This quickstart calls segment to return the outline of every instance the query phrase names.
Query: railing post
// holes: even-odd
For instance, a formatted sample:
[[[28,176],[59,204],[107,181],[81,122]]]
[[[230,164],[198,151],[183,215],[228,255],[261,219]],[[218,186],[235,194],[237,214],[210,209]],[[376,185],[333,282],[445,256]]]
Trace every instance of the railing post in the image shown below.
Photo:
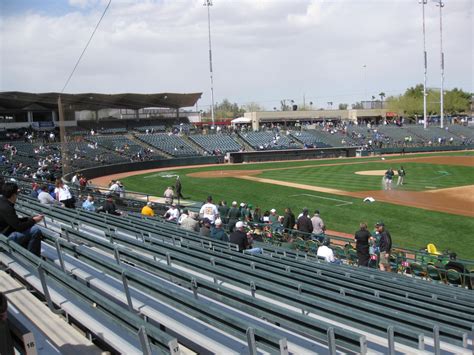
[[[211,264],[215,270],[215,259],[216,258],[212,257],[210,259]],[[213,282],[217,284],[218,282],[216,277],[214,275],[213,277]]]
[[[257,350],[255,338],[254,329],[249,327],[246,331],[248,346],[249,351],[249,355],[257,355]]]
[[[440,355],[440,342],[439,327],[438,325],[434,325],[433,328],[433,332],[434,350],[434,354],[436,355]]]
[[[134,312],[132,300],[129,289],[128,282],[126,274],[126,271],[123,271],[121,277],[122,275],[122,280],[125,293],[127,300],[128,307],[131,312]]]
[[[194,296],[195,299],[198,299],[198,287],[196,279],[193,277],[191,280],[191,286]]]
[[[336,355],[336,349],[335,338],[334,329],[333,327],[329,327],[327,331],[328,349],[328,353],[331,355]]]
[[[168,266],[172,266],[171,263],[171,256],[169,252],[167,252],[166,255],[167,264]]]
[[[49,291],[49,289],[47,285],[46,278],[42,265],[40,264],[37,268],[38,273],[41,283],[44,295],[48,306],[51,311],[55,314],[61,314],[64,312],[60,309],[61,310],[56,310],[54,307]]]
[[[120,255],[118,247],[115,247],[114,250],[114,254],[117,265],[120,265],[121,263],[120,259]]]
[[[388,355],[395,355],[395,351],[394,334],[394,327],[392,326],[388,326],[387,330],[388,348]]]
[[[287,355],[289,354],[288,350],[287,339],[285,338],[283,338],[279,340],[280,355]]]
[[[152,355],[151,347],[149,342],[148,337],[146,333],[146,330],[144,326],[141,326],[139,329],[138,334],[141,346],[142,351],[144,355]]]
[[[65,267],[63,256],[61,251],[61,247],[59,241],[59,239],[56,239],[55,242],[56,249],[57,253],[61,268],[63,272],[66,272]]]
[[[250,281],[250,289],[252,297],[255,297],[256,290],[256,286],[254,281]]]

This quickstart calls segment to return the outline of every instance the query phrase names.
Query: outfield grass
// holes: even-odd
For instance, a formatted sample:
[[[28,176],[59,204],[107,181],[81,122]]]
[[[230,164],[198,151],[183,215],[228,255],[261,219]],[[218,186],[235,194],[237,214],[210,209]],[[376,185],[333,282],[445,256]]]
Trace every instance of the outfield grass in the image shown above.
[[[380,188],[381,177],[374,177],[362,186],[362,180],[372,177],[364,176],[358,177],[349,169],[364,170],[383,170],[378,168],[379,164],[388,167],[378,159],[367,160],[367,164],[343,166],[338,184],[325,185],[320,181],[308,181],[314,178],[330,181],[337,177],[337,172],[328,170],[326,179],[322,175],[314,177],[313,173],[330,167],[311,168],[297,168],[306,165],[318,165],[330,163],[331,161],[312,161],[218,166],[175,170],[161,173],[151,173],[122,179],[128,191],[138,191],[154,195],[161,196],[166,186],[174,184],[174,179],[160,176],[179,174],[182,181],[184,195],[192,200],[203,201],[210,193],[216,201],[223,199],[229,202],[233,200],[248,202],[265,210],[276,208],[281,215],[285,207],[289,207],[297,213],[304,207],[319,209],[329,229],[350,233],[354,233],[362,220],[372,225],[379,220],[384,220],[393,237],[395,245],[418,249],[423,248],[430,242],[435,243],[439,249],[450,249],[456,251],[460,257],[474,259],[474,239],[471,234],[474,229],[474,218],[378,202],[371,204],[363,203],[360,199],[280,186],[247,181],[234,178],[220,178],[206,179],[185,176],[189,173],[207,170],[265,169],[294,166],[295,169],[263,172],[262,176],[267,177],[274,173],[293,173],[291,181],[315,185],[332,187],[346,190],[361,189],[375,189]],[[404,164],[408,172],[406,188],[423,189],[425,176],[433,182],[433,171],[448,171],[452,174],[449,180],[441,177],[438,187],[473,184],[472,170],[461,167],[409,163],[413,165]],[[278,180],[290,179],[290,175],[284,176],[279,175]],[[306,169],[311,176],[307,182],[304,174]],[[334,162],[341,162],[347,159],[335,159]],[[347,181],[341,178],[348,177]]]

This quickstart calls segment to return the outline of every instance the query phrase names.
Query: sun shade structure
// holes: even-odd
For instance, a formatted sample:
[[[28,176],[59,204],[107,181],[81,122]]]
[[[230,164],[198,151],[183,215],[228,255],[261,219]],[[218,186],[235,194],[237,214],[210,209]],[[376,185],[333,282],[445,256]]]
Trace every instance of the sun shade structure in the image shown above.
[[[62,103],[66,108],[76,110],[97,110],[109,108],[126,109],[138,109],[152,107],[158,107],[178,109],[182,107],[189,107],[194,106],[201,97],[202,93],[192,93],[188,94],[170,93],[141,94],[133,93],[111,94],[92,93],[70,94],[61,94],[56,92],[46,93],[32,93],[11,91],[13,92],[0,92],[0,108],[4,109],[27,110],[34,108],[53,109],[57,108],[58,97],[61,96]]]

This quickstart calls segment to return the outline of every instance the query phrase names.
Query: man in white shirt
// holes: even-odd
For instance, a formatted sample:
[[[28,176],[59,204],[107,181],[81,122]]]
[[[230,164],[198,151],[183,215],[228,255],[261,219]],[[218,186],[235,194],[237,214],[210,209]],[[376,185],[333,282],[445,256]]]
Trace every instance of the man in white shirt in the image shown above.
[[[176,206],[175,204],[172,204],[165,214],[165,219],[166,217],[168,221],[177,221],[179,217],[179,211]]]
[[[212,203],[212,196],[208,196],[207,201],[207,203],[202,206],[200,210],[200,218],[203,219],[205,218],[209,219],[210,223],[213,224],[219,215],[218,211],[217,206]]]
[[[329,239],[326,238],[323,243],[324,244],[320,246],[317,251],[317,256],[320,257],[324,258],[327,262],[340,264],[340,261],[335,258],[333,250],[329,247],[330,243]]]

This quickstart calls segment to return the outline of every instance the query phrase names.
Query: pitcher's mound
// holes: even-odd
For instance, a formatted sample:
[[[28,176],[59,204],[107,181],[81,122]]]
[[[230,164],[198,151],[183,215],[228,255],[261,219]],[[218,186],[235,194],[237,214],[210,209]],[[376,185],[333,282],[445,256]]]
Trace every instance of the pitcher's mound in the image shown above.
[[[354,173],[358,175],[375,176],[384,176],[386,171],[387,170],[370,170],[368,171],[358,171]],[[398,175],[397,171],[394,170],[394,174],[397,175]]]

